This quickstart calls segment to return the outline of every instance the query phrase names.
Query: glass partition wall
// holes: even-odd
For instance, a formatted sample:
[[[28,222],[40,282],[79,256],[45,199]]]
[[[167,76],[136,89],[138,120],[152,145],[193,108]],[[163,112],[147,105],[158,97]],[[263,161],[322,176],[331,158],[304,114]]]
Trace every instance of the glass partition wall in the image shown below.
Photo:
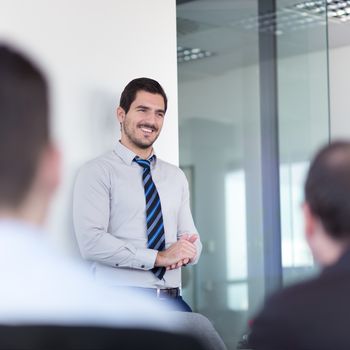
[[[304,278],[315,272],[312,256],[304,239],[301,206],[303,199],[303,186],[305,175],[309,165],[309,161],[315,151],[329,139],[328,49],[326,9],[325,1],[311,2],[307,2],[288,0],[278,0],[276,4],[277,21],[279,32],[277,50],[278,84],[279,153],[280,167],[280,189],[283,281],[285,285]]]
[[[222,0],[209,1],[201,0],[193,1],[177,1],[179,112],[180,164],[190,182],[194,218],[203,243],[202,258],[197,266],[183,269],[183,293],[196,312],[203,313],[211,320],[229,349],[235,349],[250,320],[272,288],[269,274],[279,274],[273,283],[275,289],[313,272],[313,261],[304,242],[300,209],[303,181],[310,157],[318,146],[328,141],[328,103],[327,42],[325,12],[309,13],[292,1]],[[270,226],[268,216],[274,221]]]

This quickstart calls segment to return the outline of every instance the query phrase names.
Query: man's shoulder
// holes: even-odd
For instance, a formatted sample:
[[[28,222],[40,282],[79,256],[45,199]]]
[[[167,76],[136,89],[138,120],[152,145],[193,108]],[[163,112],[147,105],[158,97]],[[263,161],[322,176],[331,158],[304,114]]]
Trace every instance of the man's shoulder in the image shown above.
[[[302,309],[307,301],[314,298],[315,290],[319,290],[320,279],[321,278],[317,277],[312,278],[312,279],[294,284],[283,289],[273,294],[272,296],[268,298],[266,305],[267,309],[269,307],[280,311],[280,312],[293,310]]]
[[[313,318],[317,316],[321,318],[326,316],[327,310],[323,307],[326,305],[339,303],[340,301],[334,299],[340,287],[331,283],[321,275],[305,281],[297,283],[273,294],[267,298],[265,305],[255,319],[255,329],[260,329],[264,324],[264,328],[268,324],[273,328],[278,328],[282,325],[288,324],[290,329],[294,328],[298,329],[303,325],[309,325],[313,323]],[[339,295],[338,300],[342,299]],[[348,295],[348,291],[345,293]]]
[[[161,169],[166,171],[173,175],[177,175],[181,177],[181,178],[185,178],[185,175],[182,169],[178,166],[163,160],[159,158],[157,158],[157,167],[158,165]]]
[[[101,172],[107,172],[113,167],[117,166],[118,164],[118,158],[115,154],[114,151],[110,151],[89,160],[82,164],[79,170],[80,173]]]
[[[315,292],[315,280],[296,284],[279,291],[268,297],[264,306],[257,316],[253,320],[252,331],[249,339],[251,344],[257,349],[269,349],[273,350],[278,349],[294,349],[293,346],[297,349],[296,345],[299,334],[302,327],[302,323],[305,323],[305,314],[309,315],[308,307],[312,304],[312,296]]]
[[[350,270],[343,270],[325,274],[323,273],[307,280],[285,288],[275,294],[269,299],[270,303],[274,304],[280,308],[287,307],[294,310],[297,308],[303,309],[308,302],[312,300],[314,304],[320,302],[320,303],[329,301],[333,294],[340,296],[341,291],[346,291],[346,295],[350,290]]]
[[[350,291],[350,271],[339,272],[324,274],[286,288],[268,298],[264,307],[254,320],[250,340],[257,349],[299,349],[300,344],[313,344],[312,349],[321,349],[320,344],[329,344],[338,339],[347,339],[346,344],[350,343],[348,335],[348,329],[341,326],[349,324],[350,304],[348,298]]]
[[[179,170],[181,169],[177,166],[158,157],[157,158],[157,164],[161,166],[167,168],[175,170],[173,171]]]
[[[117,162],[119,158],[116,155],[114,151],[109,151],[100,155],[85,162],[83,166],[84,166],[103,165],[112,163],[113,162]]]

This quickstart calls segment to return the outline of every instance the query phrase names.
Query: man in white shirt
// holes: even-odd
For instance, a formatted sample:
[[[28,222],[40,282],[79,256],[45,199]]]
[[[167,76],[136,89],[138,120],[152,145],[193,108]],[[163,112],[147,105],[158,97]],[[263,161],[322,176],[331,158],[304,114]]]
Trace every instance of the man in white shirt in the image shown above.
[[[188,184],[184,174],[179,168],[156,157],[153,144],[161,132],[167,107],[167,98],[163,89],[157,81],[147,78],[140,78],[130,81],[122,93],[117,113],[121,128],[121,137],[114,150],[85,164],[80,171],[76,181],[74,195],[74,225],[82,256],[94,263],[95,276],[109,285],[134,287],[160,299],[172,300],[178,310],[192,311],[181,297],[181,267],[198,261],[202,247],[190,211]]]

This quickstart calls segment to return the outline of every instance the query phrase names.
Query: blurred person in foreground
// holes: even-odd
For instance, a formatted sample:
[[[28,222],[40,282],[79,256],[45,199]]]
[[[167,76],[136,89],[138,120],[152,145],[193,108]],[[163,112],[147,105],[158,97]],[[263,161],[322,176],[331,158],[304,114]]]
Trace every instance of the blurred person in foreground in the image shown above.
[[[44,238],[43,226],[52,197],[59,183],[60,171],[60,155],[50,138],[49,123],[48,86],[43,74],[32,62],[14,48],[0,43],[0,274],[1,278],[0,297],[0,324],[82,324],[122,326],[140,326],[146,328],[176,328],[175,320],[162,312],[158,304],[146,297],[132,291],[111,291],[97,286],[88,273],[80,266],[57,253]]]
[[[350,142],[344,141],[338,141],[326,146],[319,151],[312,162],[308,173],[305,185],[305,201],[303,208],[305,227],[305,237],[315,259],[323,268],[321,273],[318,277],[285,289],[271,297],[253,323],[252,330],[249,340],[253,349],[264,350],[287,349],[300,350],[333,350],[350,349],[350,247]]]

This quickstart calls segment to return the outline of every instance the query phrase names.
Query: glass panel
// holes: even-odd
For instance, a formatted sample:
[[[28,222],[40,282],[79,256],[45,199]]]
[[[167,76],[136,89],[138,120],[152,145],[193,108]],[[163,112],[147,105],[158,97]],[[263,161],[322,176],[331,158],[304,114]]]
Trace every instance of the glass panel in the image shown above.
[[[279,0],[277,4],[277,40],[279,135],[281,218],[283,277],[284,283],[288,284],[306,277],[315,272],[313,265],[313,260],[304,238],[303,221],[301,207],[303,199],[303,185],[310,158],[319,147],[328,141],[329,137],[327,39],[327,25],[325,7],[327,1],[310,2],[290,0]]]
[[[257,1],[217,1],[192,1],[177,6],[178,26],[178,48],[180,164],[190,178],[192,185],[192,198],[194,218],[203,243],[203,251],[199,265],[184,271],[185,280],[184,295],[195,310],[209,317],[229,348],[235,350],[249,319],[256,310],[264,296],[261,196],[259,68],[258,31],[246,25],[250,19],[257,21]]]
[[[280,167],[280,182],[281,214],[282,212],[281,220],[282,234],[283,238],[282,243],[282,264],[284,268],[300,266],[313,266],[313,260],[307,247],[304,240],[302,215],[300,214],[302,201],[303,201],[303,184],[309,164],[308,162],[298,163],[282,164]]]
[[[228,292],[228,307],[230,310],[237,311],[244,311],[248,310],[248,288],[247,283],[237,283],[239,284],[230,285],[227,290]]]
[[[245,179],[243,170],[239,170],[231,172],[226,175],[225,184],[226,231],[226,244],[227,266],[227,281],[233,281],[242,279],[247,280],[247,248],[246,225],[246,214],[245,191]]]
[[[193,213],[203,244],[202,258],[197,266],[184,269],[184,293],[195,311],[201,312],[210,319],[224,340],[229,349],[235,349],[249,320],[261,305],[265,289],[262,202],[259,55],[259,30],[258,1],[235,0],[195,1],[183,1],[177,7],[178,49],[180,163],[189,179],[191,186]],[[327,36],[324,13],[312,15],[295,5],[296,1],[278,0],[277,5],[277,28],[274,32],[277,38],[278,98],[279,126],[280,180],[283,276],[286,283],[314,272],[313,261],[303,238],[303,224],[300,208],[303,198],[302,186],[311,156],[319,145],[328,140]],[[274,20],[274,14],[268,14],[262,24],[262,30],[270,31]]]

